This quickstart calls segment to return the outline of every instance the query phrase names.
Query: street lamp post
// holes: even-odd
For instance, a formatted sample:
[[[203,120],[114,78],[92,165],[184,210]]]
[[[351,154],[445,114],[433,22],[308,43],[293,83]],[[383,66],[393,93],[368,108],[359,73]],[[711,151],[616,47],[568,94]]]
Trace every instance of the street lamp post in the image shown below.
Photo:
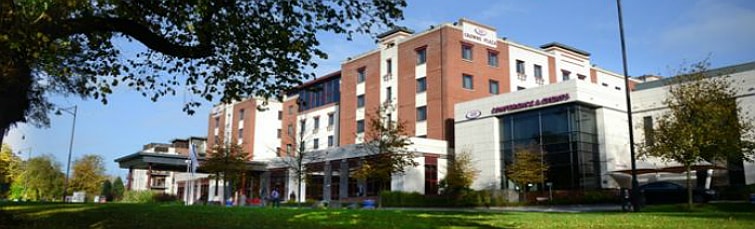
[[[625,81],[625,88],[627,112],[629,136],[629,140],[631,163],[631,180],[631,199],[633,210],[636,212],[640,210],[639,201],[639,186],[637,178],[636,165],[634,141],[633,127],[631,103],[629,83],[629,79],[627,63],[625,41],[621,4],[620,0],[617,0],[618,17],[620,34],[622,57],[624,79]]]
[[[70,140],[69,145],[69,150],[67,160],[66,173],[64,185],[63,196],[63,200],[65,203],[65,199],[67,195],[67,191],[69,179],[70,166],[72,153],[72,146],[74,139],[75,128],[77,112],[77,106],[73,105],[75,106],[72,107],[60,109],[55,113],[58,115],[62,114],[61,111],[63,111],[73,116],[73,120]]]

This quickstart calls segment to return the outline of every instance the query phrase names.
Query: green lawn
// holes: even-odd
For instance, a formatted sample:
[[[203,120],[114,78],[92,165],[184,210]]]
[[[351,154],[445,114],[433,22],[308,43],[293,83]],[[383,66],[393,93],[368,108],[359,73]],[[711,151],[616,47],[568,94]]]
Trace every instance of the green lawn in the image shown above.
[[[645,208],[646,212],[638,213],[607,212],[595,213],[545,213],[488,211],[470,212],[466,211],[452,212],[441,211],[357,210],[323,210],[282,208],[278,209],[266,208],[230,208],[215,206],[196,206],[133,204],[112,203],[108,204],[33,204],[0,203],[0,228],[356,228],[361,229],[376,228],[568,228],[755,228],[755,205],[745,204],[712,204],[701,206],[692,211],[687,211],[677,206],[661,206]]]

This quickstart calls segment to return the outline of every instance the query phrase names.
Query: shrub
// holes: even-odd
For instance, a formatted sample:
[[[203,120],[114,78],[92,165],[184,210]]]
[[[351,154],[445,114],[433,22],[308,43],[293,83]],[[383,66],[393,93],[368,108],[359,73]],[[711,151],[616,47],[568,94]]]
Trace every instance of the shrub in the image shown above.
[[[153,197],[152,199],[153,193],[154,192],[145,190],[143,191],[125,191],[123,197],[122,201],[124,202],[133,203],[150,203],[154,202]]]
[[[159,193],[147,190],[143,190],[141,191],[125,191],[123,197],[122,202],[137,203],[156,203],[177,202],[181,202],[179,198],[175,195],[164,193]]]
[[[436,196],[432,195],[425,195],[415,192],[410,192],[386,191],[381,193],[381,204],[385,207],[471,207],[494,206],[501,206],[510,204],[506,200],[504,195],[500,192],[483,190],[483,191],[468,190],[453,196],[447,195],[440,195]]]
[[[750,185],[742,186],[730,186],[724,187],[718,190],[719,194],[719,199],[724,200],[749,200],[749,196],[751,193],[755,193],[755,183]]]

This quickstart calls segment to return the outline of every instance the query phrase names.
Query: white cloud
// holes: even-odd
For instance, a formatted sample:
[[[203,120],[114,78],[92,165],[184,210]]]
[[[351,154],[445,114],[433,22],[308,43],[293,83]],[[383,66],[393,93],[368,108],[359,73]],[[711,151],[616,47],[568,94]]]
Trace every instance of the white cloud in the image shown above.
[[[683,13],[675,24],[676,26],[660,33],[659,40],[659,45],[667,51],[690,52],[692,51],[719,54],[723,54],[735,51],[751,49],[755,48],[755,43],[751,42],[755,39],[755,26],[752,25],[755,21],[755,10],[741,7],[722,1],[705,1],[698,2],[688,11]]]

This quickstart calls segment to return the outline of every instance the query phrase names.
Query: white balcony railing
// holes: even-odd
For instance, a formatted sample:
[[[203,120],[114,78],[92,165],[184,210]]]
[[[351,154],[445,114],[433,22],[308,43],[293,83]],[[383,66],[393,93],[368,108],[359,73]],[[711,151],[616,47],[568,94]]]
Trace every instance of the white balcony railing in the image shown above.
[[[386,81],[386,82],[391,80],[392,78],[392,73],[388,73],[383,76],[383,80]]]
[[[523,81],[526,80],[527,75],[526,74],[521,72],[517,72],[517,77],[518,79]]]
[[[544,83],[544,81],[542,77],[537,77],[535,78],[536,84],[541,85],[545,84]]]

